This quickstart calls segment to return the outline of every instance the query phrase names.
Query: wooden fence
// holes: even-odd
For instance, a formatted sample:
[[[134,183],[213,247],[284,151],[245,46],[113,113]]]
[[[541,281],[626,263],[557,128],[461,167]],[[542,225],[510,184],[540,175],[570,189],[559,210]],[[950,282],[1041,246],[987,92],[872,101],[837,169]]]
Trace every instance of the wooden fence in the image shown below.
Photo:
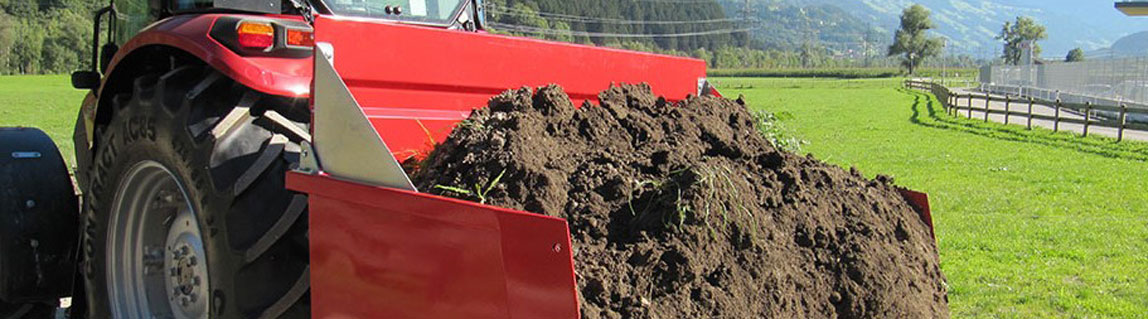
[[[1129,117],[1148,118],[1148,109],[1130,108],[1125,104],[1117,105],[1098,105],[1091,103],[1065,103],[1059,100],[1051,101],[1031,97],[1005,96],[995,96],[988,93],[966,92],[955,92],[942,85],[928,81],[916,80],[905,80],[904,88],[932,93],[941,103],[946,113],[957,117],[964,113],[969,118],[973,117],[973,110],[983,114],[983,120],[987,123],[990,114],[1004,115],[1004,124],[1010,124],[1010,117],[1023,116],[1028,129],[1032,129],[1033,119],[1053,122],[1053,131],[1061,131],[1061,122],[1083,125],[1082,136],[1088,136],[1090,128],[1099,127],[1113,128],[1117,131],[1117,141],[1123,141],[1126,130],[1148,131],[1148,122],[1136,121],[1129,121]],[[1052,115],[1036,113],[1032,112],[1034,105],[1053,109]],[[995,109],[989,106],[994,102],[1004,102],[1004,109]],[[1070,113],[1082,118],[1064,117]],[[966,102],[962,106],[960,102]]]

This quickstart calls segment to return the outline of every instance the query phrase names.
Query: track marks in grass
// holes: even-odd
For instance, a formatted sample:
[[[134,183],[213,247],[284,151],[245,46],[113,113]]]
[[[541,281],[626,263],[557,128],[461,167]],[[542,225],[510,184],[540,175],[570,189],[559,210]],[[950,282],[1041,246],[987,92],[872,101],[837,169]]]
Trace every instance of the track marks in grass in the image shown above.
[[[915,124],[929,127],[963,132],[997,139],[1037,144],[1073,150],[1113,158],[1127,159],[1141,161],[1148,161],[1148,144],[1129,140],[1117,143],[1115,139],[1095,136],[1084,137],[1068,132],[1056,132],[1035,126],[1031,130],[1017,125],[1008,125],[997,123],[985,123],[981,121],[955,117],[945,114],[937,100],[930,94],[910,90],[900,89],[904,93],[915,97],[912,107],[913,113],[909,120]],[[922,119],[920,112],[923,107],[927,112],[927,118]]]

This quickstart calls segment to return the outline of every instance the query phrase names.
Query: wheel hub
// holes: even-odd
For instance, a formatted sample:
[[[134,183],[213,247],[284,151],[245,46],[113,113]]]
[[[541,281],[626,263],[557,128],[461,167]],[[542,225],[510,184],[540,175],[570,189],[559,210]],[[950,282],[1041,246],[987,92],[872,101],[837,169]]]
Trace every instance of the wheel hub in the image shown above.
[[[186,191],[170,171],[157,162],[145,161],[135,165],[126,175],[117,193],[109,231],[107,247],[109,296],[114,318],[208,318],[210,304],[206,294],[211,291],[205,251],[196,211],[187,198]]]
[[[170,290],[169,301],[173,310],[183,315],[178,317],[192,318],[205,317],[207,309],[204,296],[206,292],[204,278],[208,277],[206,266],[201,262],[203,254],[201,239],[198,234],[198,227],[192,228],[191,214],[181,214],[173,221],[169,231],[168,250],[168,259],[165,265],[168,273],[167,286]]]

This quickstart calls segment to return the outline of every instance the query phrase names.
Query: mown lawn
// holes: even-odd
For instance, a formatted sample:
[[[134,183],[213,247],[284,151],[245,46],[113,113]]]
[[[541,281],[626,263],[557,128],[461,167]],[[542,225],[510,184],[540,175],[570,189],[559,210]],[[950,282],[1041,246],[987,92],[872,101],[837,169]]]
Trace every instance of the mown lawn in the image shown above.
[[[70,166],[74,161],[73,144],[71,138],[79,108],[87,90],[76,90],[72,86],[68,75],[52,75],[50,76],[0,76],[0,126],[31,126],[40,128],[54,139]]]
[[[786,127],[798,137],[810,142],[803,149],[819,158],[843,166],[856,166],[870,176],[879,173],[895,177],[898,184],[930,193],[943,268],[948,280],[950,305],[955,318],[1083,318],[1148,316],[1148,143],[1115,144],[1112,140],[1079,137],[948,117],[931,96],[899,90],[899,79],[852,80],[716,78],[720,91],[727,96],[744,95],[751,106],[782,114]]]

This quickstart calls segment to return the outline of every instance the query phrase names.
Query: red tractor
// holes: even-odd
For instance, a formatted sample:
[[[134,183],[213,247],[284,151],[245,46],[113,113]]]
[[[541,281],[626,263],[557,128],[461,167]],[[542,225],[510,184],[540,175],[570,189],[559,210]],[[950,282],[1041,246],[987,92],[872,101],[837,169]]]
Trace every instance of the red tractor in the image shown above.
[[[76,182],[83,196],[79,215],[59,157],[31,157],[55,151],[50,142],[39,136],[35,143],[12,146],[12,167],[61,180],[50,190],[4,196],[42,199],[59,204],[11,208],[27,210],[40,206],[39,222],[0,221],[5,236],[0,236],[0,310],[14,317],[47,315],[56,297],[72,296],[72,317],[107,318],[265,318],[290,317],[353,318],[577,318],[579,314],[568,229],[564,220],[417,193],[397,163],[432,147],[474,109],[505,89],[554,83],[562,85],[577,105],[614,83],[649,83],[656,93],[672,100],[707,92],[704,61],[504,36],[484,32],[483,3],[479,0],[116,0],[96,15],[92,70],[73,73],[73,86],[89,90],[75,127]],[[26,130],[19,134],[40,136],[38,131]]]

